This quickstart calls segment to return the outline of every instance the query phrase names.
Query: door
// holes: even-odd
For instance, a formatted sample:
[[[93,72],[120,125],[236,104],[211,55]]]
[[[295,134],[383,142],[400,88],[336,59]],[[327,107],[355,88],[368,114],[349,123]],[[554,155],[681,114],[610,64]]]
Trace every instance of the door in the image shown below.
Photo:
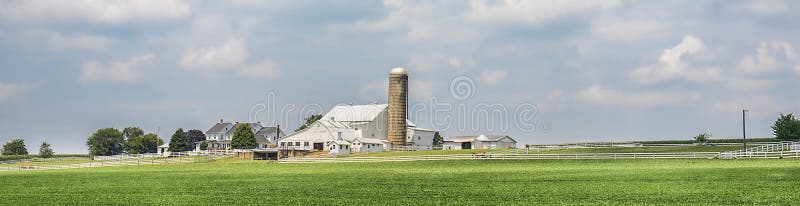
[[[461,149],[472,149],[471,146],[471,142],[463,142],[461,145]]]
[[[313,145],[313,149],[316,150],[323,150],[324,144],[322,143],[314,143]]]

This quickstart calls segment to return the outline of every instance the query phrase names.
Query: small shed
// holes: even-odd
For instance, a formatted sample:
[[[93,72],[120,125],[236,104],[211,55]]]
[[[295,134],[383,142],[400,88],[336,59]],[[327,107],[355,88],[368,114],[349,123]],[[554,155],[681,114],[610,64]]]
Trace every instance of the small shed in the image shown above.
[[[168,156],[170,155],[169,148],[169,143],[166,143],[157,147],[157,154],[160,156]]]
[[[345,155],[350,153],[350,148],[351,144],[349,142],[342,140],[334,140],[336,141],[332,141],[328,142],[329,152],[329,154],[334,155]]]

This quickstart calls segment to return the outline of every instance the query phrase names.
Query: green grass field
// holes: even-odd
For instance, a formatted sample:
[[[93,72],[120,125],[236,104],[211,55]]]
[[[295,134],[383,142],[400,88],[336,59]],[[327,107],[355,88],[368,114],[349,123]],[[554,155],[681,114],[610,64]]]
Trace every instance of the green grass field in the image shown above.
[[[532,154],[538,153],[549,154],[564,154],[587,153],[668,153],[691,152],[720,152],[740,150],[741,146],[679,146],[675,147],[625,147],[603,148],[581,148],[559,149],[542,149],[538,150],[534,149],[530,149],[528,152]],[[471,150],[434,150],[412,151],[375,152],[373,153],[358,153],[342,156],[340,157],[375,157],[398,156],[433,155],[469,154],[486,152],[487,153],[525,153],[523,149],[514,150],[492,149],[475,149]],[[753,146],[749,146],[748,148],[755,147]]]
[[[225,159],[205,163],[94,168],[44,171],[0,172],[0,205],[84,205],[88,204],[119,205],[228,204],[242,205],[255,204],[271,205],[276,204],[306,205],[317,204],[419,205],[572,204],[631,204],[664,205],[687,204],[742,205],[767,204],[788,205],[800,203],[800,159],[707,160],[703,159],[581,160],[491,161],[484,160],[363,163],[301,164],[279,164],[272,162]]]

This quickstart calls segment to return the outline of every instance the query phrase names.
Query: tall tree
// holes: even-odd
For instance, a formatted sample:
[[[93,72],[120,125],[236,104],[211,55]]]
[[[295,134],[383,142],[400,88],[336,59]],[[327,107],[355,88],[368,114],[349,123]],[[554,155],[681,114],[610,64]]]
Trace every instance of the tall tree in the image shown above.
[[[54,154],[54,152],[49,143],[45,142],[44,142],[40,145],[39,152],[39,157],[42,158],[49,158],[53,156]]]
[[[189,144],[192,149],[197,147],[197,145],[196,145],[198,142],[206,140],[206,138],[205,134],[201,131],[196,129],[192,129],[187,131],[187,136]]]
[[[169,147],[169,151],[174,152],[179,152],[188,151],[190,150],[188,140],[185,133],[182,128],[179,128],[172,136],[170,140]]]
[[[98,130],[91,135],[88,139],[86,144],[89,148],[89,154],[93,156],[101,156],[114,155],[122,153],[124,149],[124,138],[122,132],[114,128],[104,128]]]
[[[694,138],[697,142],[702,144],[706,143],[710,140],[711,136],[710,134],[706,133],[701,133],[694,137]]]
[[[779,117],[776,121],[772,127],[774,135],[779,139],[784,140],[796,140],[800,139],[800,120],[796,119],[793,113],[785,114],[781,113]]]
[[[442,146],[444,141],[442,136],[441,136],[439,132],[435,132],[434,134],[433,143],[434,146]]]
[[[3,146],[1,154],[4,155],[27,155],[29,154],[23,139],[14,139],[3,145]]]
[[[127,127],[122,130],[123,135],[125,139],[130,139],[136,137],[142,136],[144,135],[144,131],[141,128],[137,127]]]
[[[151,133],[141,136],[134,137],[130,139],[126,143],[126,149],[129,154],[134,154],[153,153],[157,152],[157,147],[163,144],[163,140],[156,135]]]
[[[298,128],[293,131],[297,132],[306,128],[323,117],[322,116],[321,114],[315,114],[305,118],[305,123]]]
[[[250,125],[248,124],[241,124],[236,127],[234,132],[232,140],[231,145],[234,149],[255,149],[258,145],[256,141],[255,136]]]

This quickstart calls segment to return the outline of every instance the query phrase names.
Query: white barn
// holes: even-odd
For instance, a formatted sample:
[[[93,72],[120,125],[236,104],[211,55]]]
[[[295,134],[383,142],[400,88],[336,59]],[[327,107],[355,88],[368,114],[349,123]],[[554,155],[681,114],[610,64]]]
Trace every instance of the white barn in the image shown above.
[[[373,104],[371,105],[340,105],[334,107],[319,120],[305,129],[289,135],[278,140],[278,148],[284,151],[292,151],[292,154],[316,151],[327,151],[331,154],[338,155],[343,154],[340,144],[334,152],[332,144],[347,142],[348,153],[353,152],[373,152],[390,150],[393,146],[387,140],[388,104]],[[418,128],[408,120],[408,134],[407,145],[419,149],[430,148],[433,144],[434,130]]]
[[[507,149],[516,148],[517,141],[507,135],[485,135],[480,135],[474,136],[457,136],[445,139],[443,145],[443,149],[447,150],[458,149]]]

